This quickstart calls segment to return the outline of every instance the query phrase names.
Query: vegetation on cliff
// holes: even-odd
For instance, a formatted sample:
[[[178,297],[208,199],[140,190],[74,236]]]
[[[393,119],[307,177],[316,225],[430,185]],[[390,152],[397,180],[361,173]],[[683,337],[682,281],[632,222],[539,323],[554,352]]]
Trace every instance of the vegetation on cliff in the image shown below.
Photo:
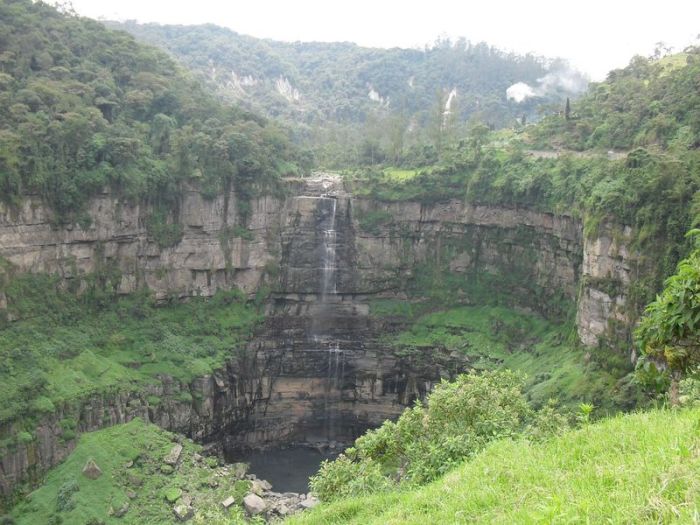
[[[680,381],[682,377],[697,378],[700,368],[700,250],[696,249],[690,256],[679,263],[677,272],[666,280],[664,289],[647,307],[635,332],[642,355],[637,367],[641,378],[649,382],[669,381],[669,397],[672,405],[677,406],[680,402]],[[694,229],[693,234],[697,235],[700,231]]]
[[[536,407],[546,406],[550,399],[556,399],[561,406],[571,410],[583,402],[595,405],[597,414],[614,413],[621,409],[629,409],[645,403],[645,398],[634,383],[629,366],[625,359],[591,354],[588,359],[583,359],[570,323],[556,323],[545,319],[536,314],[526,313],[502,306],[455,306],[435,311],[431,306],[424,303],[409,304],[405,302],[379,301],[372,304],[371,312],[373,316],[389,318],[394,322],[400,321],[408,325],[405,330],[385,335],[386,344],[393,348],[397,355],[411,362],[429,359],[437,361],[439,353],[464,355],[469,367],[475,370],[511,370],[524,374],[524,392],[529,403]]]
[[[77,420],[83,402],[88,396],[136,392],[145,404],[158,405],[162,399],[144,394],[146,385],[157,384],[162,377],[169,377],[186,385],[195,378],[213,372],[235,356],[261,317],[259,307],[236,292],[220,292],[211,299],[195,298],[184,304],[177,303],[159,307],[144,293],[120,299],[108,297],[103,305],[90,299],[89,293],[80,297],[61,290],[58,277],[39,275],[19,277],[5,290],[14,306],[10,313],[21,315],[21,320],[10,323],[0,330],[0,361],[2,368],[0,423],[3,433],[0,437],[0,453],[17,446],[18,440],[33,443],[36,422],[57,412],[64,415],[62,439],[68,441],[74,439]],[[194,400],[186,387],[171,401],[191,404]]]
[[[475,125],[462,137],[445,144],[439,161],[402,169],[379,166],[348,171],[346,176],[354,194],[382,201],[417,201],[429,203],[458,199],[472,204],[531,209],[581,218],[587,238],[593,238],[605,228],[606,234],[621,237],[625,228],[629,228],[627,247],[634,255],[634,265],[630,270],[631,284],[625,291],[626,307],[631,319],[637,317],[660,289],[664,280],[692,247],[684,232],[700,223],[699,193],[700,187],[700,100],[693,85],[700,73],[700,48],[689,48],[684,53],[663,58],[636,57],[627,68],[612,72],[606,81],[592,86],[582,100],[571,103],[571,114],[552,114],[542,122],[519,130],[492,132],[482,125]],[[612,280],[595,284],[615,296],[622,292],[621,283]],[[367,229],[392,223],[390,217],[372,216],[365,219]],[[625,152],[607,153],[610,147],[629,148]],[[577,144],[567,142],[574,133],[581,139]],[[628,330],[623,344],[632,344]],[[561,146],[584,151],[561,150]],[[669,124],[660,131],[660,122]]]
[[[176,220],[180,194],[187,183],[197,183],[211,196],[234,188],[243,202],[257,189],[273,186],[279,174],[297,173],[308,164],[278,126],[237,108],[218,102],[163,52],[138,43],[124,32],[108,30],[101,23],[56,10],[45,3],[26,0],[7,0],[0,7],[0,199],[14,204],[26,193],[40,194],[56,213],[56,221],[90,221],[82,212],[89,197],[109,187],[127,199],[146,201],[161,209],[160,222]]]
[[[189,502],[196,501],[191,523],[200,524],[223,523],[233,525],[246,523],[241,502],[251,485],[250,481],[240,479],[227,469],[220,469],[215,458],[200,456],[201,446],[136,418],[128,423],[81,435],[75,449],[61,465],[51,470],[42,486],[12,510],[16,525],[46,525],[99,523],[104,524],[165,524],[178,522],[172,510],[178,505],[190,506]],[[102,472],[95,480],[83,474],[83,467],[92,460]],[[179,443],[183,447],[175,463],[165,461],[171,452]],[[232,496],[236,502],[225,509],[220,503]]]
[[[505,266],[471,281],[449,267],[450,242],[439,236],[435,259],[396,276],[396,287],[406,300],[373,302],[371,316],[395,316],[401,329],[386,337],[386,345],[408,361],[439,349],[459,354],[481,371],[438,386],[428,400],[364,436],[336,462],[325,465],[312,486],[326,500],[341,499],[301,520],[330,523],[595,521],[686,522],[698,516],[697,409],[636,415],[588,425],[590,411],[631,407],[637,400],[626,352],[632,340],[607,341],[617,352],[593,349],[585,356],[571,343],[573,293],[545,292],[525,274]],[[305,126],[322,119],[350,123],[364,134],[347,160],[370,167],[348,172],[348,185],[355,195],[382,201],[436,202],[457,199],[471,204],[521,208],[581,218],[588,240],[603,229],[612,237],[631,234],[630,284],[610,275],[581,281],[615,300],[623,295],[630,325],[692,246],[684,232],[700,223],[700,48],[669,57],[635,58],[627,68],[613,72],[581,99],[536,125],[496,132],[473,121],[461,137],[450,115],[476,115],[490,123],[507,121],[527,107],[502,101],[503,70],[534,81],[546,71],[538,59],[507,56],[482,45],[450,44],[416,52],[364,50],[351,45],[287,45],[257,42],[210,28],[129,28],[151,34],[193,62],[250,59],[236,74],[240,80],[258,65],[275,87],[263,102],[271,114],[298,115],[280,97],[294,99],[294,85],[319,89]],[[178,207],[183,190],[195,183],[207,197],[235,191],[242,220],[248,215],[247,201],[259,191],[274,189],[280,175],[303,173],[312,160],[293,146],[284,130],[260,117],[217,101],[165,54],[99,24],[30,0],[7,0],[0,7],[0,198],[12,208],[27,194],[40,194],[60,221],[87,225],[86,202],[106,189],[126,199],[148,203],[154,211],[146,226],[160,249],[179,242]],[[262,316],[260,305],[233,291],[156,308],[145,291],[124,299],[115,296],[119,273],[107,267],[72,284],[48,275],[17,275],[0,260],[0,288],[7,303],[0,312],[0,398],[0,453],[37,446],[37,424],[53,419],[56,438],[70,444],[78,437],[81,406],[88,397],[129,393],[138,407],[154,408],[164,403],[198,406],[194,389],[182,388],[165,400],[147,392],[163,379],[184,385],[219,368],[235,355]],[[161,454],[173,438],[139,421],[81,438],[77,451],[13,512],[26,523],[71,521],[76,515],[109,522],[128,502],[131,515],[146,522],[173,519],[163,498],[200,489],[209,473],[202,464],[183,477],[160,467]],[[671,401],[680,401],[679,377],[697,373],[700,320],[698,252],[686,259],[647,309],[637,334],[642,355],[637,378],[663,384],[671,378]],[[480,85],[459,87],[471,106],[445,113],[445,92],[434,93],[425,79],[433,75],[448,86],[471,76],[471,69],[490,72],[477,77]],[[393,226],[391,214],[377,208],[358,219],[361,230],[376,235]],[[567,408],[581,401],[583,428],[560,435],[571,423],[548,400],[556,395]],[[330,138],[305,130],[325,155],[334,156],[346,130],[328,127]],[[92,456],[110,474],[91,486],[75,472]],[[143,495],[127,496],[132,467],[143,477]],[[422,131],[412,149],[404,142],[410,115]],[[508,308],[520,303],[548,315],[553,323]],[[392,114],[386,93],[396,93],[399,113]],[[511,368],[531,374],[527,380],[494,368]],[[216,41],[197,38],[206,31],[218,34]],[[691,398],[698,383],[684,383]],[[323,67],[308,62],[316,56],[326,61]],[[239,223],[229,231],[250,233]],[[212,513],[223,512],[212,498]]]

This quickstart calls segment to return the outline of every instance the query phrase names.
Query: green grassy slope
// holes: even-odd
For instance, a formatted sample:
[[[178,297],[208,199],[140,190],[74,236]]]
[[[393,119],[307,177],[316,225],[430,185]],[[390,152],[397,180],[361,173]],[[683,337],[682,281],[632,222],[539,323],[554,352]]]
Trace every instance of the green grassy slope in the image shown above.
[[[257,307],[235,292],[221,292],[209,300],[196,298],[185,304],[157,307],[144,295],[117,300],[100,308],[83,298],[77,299],[69,293],[53,292],[57,282],[56,278],[47,276],[26,276],[14,283],[22,282],[26,309],[20,309],[23,319],[10,324],[0,331],[0,362],[3,370],[0,392],[3,402],[0,412],[0,423],[9,429],[9,423],[15,421],[29,433],[37,420],[61,406],[72,407],[91,395],[136,390],[164,375],[186,382],[222,366],[248,337],[260,317]],[[18,435],[0,435],[0,452],[13,444]],[[55,314],[42,313],[39,301]],[[30,298],[35,287],[44,292]],[[158,398],[148,400],[157,404]],[[32,310],[37,317],[29,316]]]
[[[209,458],[198,458],[195,454],[202,448],[188,440],[181,440],[183,447],[180,462],[172,469],[165,465],[164,459],[175,444],[175,436],[139,419],[127,423],[83,435],[74,451],[65,462],[50,471],[44,484],[13,509],[12,514],[18,525],[57,524],[115,523],[130,524],[165,524],[177,522],[172,510],[174,505],[190,496],[196,503],[195,521],[212,524],[212,520],[227,519],[226,523],[238,523],[242,515],[242,508],[236,505],[225,511],[219,503],[231,495],[240,503],[251,483],[217,471],[217,462]],[[92,458],[102,471],[102,476],[93,480],[82,474],[83,467]],[[124,516],[118,518],[115,514],[128,503],[128,509]]]
[[[535,406],[542,406],[550,399],[558,399],[562,405],[573,407],[584,401],[595,404],[599,412],[613,412],[622,407],[630,408],[639,400],[639,392],[630,385],[626,363],[617,363],[615,356],[588,354],[578,347],[571,336],[573,328],[569,323],[557,324],[547,321],[538,315],[500,306],[461,306],[421,314],[422,305],[390,301],[375,301],[370,308],[374,316],[404,317],[411,320],[409,328],[396,334],[387,335],[384,340],[402,355],[416,359],[438,348],[466,356],[470,367],[481,370],[508,369],[525,373],[527,377],[526,391],[529,399]]]
[[[521,441],[500,441],[494,443],[473,459],[425,488],[346,500],[319,507],[312,512],[290,520],[291,524],[403,524],[500,523],[696,523],[700,509],[700,408],[682,411],[655,411],[612,418],[537,444]]]

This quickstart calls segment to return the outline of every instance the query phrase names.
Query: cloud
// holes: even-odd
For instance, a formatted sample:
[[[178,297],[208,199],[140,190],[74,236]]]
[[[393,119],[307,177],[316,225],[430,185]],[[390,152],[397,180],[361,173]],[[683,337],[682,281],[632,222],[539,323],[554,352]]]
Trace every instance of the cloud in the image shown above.
[[[526,99],[531,97],[536,96],[536,94],[533,88],[527,84],[523,82],[519,82],[512,85],[506,90],[506,95],[508,100],[513,100],[518,103],[519,103]]]
[[[510,86],[506,91],[506,96],[508,100],[513,100],[518,104],[529,98],[534,97],[541,97],[558,92],[564,92],[567,94],[577,94],[583,92],[586,88],[588,84],[588,79],[580,72],[565,66],[560,66],[538,79],[536,86],[531,86],[523,82],[518,82]]]

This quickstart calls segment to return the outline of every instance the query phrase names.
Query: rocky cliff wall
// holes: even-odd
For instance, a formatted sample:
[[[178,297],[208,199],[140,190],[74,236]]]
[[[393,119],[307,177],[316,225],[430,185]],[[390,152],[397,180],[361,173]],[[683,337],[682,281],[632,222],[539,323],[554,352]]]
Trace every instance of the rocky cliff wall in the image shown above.
[[[23,481],[34,480],[64,457],[74,445],[59,422],[73,419],[78,433],[122,422],[138,416],[203,441],[223,442],[226,447],[274,444],[285,440],[346,439],[397,414],[415,399],[424,396],[440,378],[449,377],[470,366],[457,355],[397,356],[385,347],[382,335],[405,327],[369,315],[374,298],[409,300],[442,288],[465,302],[477,302],[487,294],[501,293],[516,305],[559,319],[575,307],[580,340],[590,347],[628,320],[625,303],[635,257],[627,247],[628,229],[620,237],[604,227],[597,238],[584,239],[581,222],[571,217],[525,210],[469,205],[456,200],[428,205],[412,202],[390,203],[353,198],[336,176],[290,181],[286,199],[263,197],[252,201],[248,223],[239,225],[235,194],[207,200],[194,188],[186,192],[175,219],[184,227],[181,242],[163,249],[148,235],[149,207],[130,204],[107,192],[90,202],[90,226],[54,225],[51,214],[36,197],[29,196],[17,210],[0,204],[0,256],[11,263],[13,272],[50,272],[80,290],[82,277],[108,264],[120,272],[118,291],[127,294],[146,285],[158,298],[214,295],[217,290],[237,287],[252,295],[264,281],[271,289],[267,319],[243,357],[230,362],[217,373],[184,386],[165,376],[151,391],[100,395],[61,408],[37,427],[36,440],[5,452],[0,462],[0,487],[5,495]],[[149,394],[163,399],[159,406],[148,406]],[[192,402],[178,401],[183,390],[191,394]]]
[[[184,226],[182,240],[172,247],[162,248],[149,236],[147,224],[153,212],[149,207],[131,203],[106,192],[91,201],[87,211],[90,225],[55,225],[52,213],[34,196],[28,196],[18,208],[0,204],[0,256],[10,262],[17,272],[40,272],[58,274],[68,282],[80,281],[81,277],[95,271],[102,265],[111,264],[121,273],[118,291],[127,294],[146,286],[160,299],[172,295],[183,297],[198,295],[210,296],[220,289],[239,288],[252,294],[258,286],[266,264],[274,258],[274,248],[269,241],[275,225],[279,223],[279,202],[267,197],[254,200],[251,219],[248,225],[253,240],[245,240],[234,233],[246,230],[237,224],[236,196],[230,195],[207,200],[196,189],[185,192],[176,220]]]
[[[352,226],[337,258],[344,262],[338,273],[339,288],[346,294],[402,293],[402,287],[419,272],[434,271],[478,279],[482,273],[508,281],[509,289],[527,306],[535,307],[558,295],[577,302],[577,325],[582,344],[593,347],[609,330],[609,321],[625,324],[625,293],[636,258],[627,246],[632,230],[603,227],[599,235],[584,239],[580,221],[570,217],[527,210],[468,205],[457,200],[429,205],[413,202],[390,203],[351,198],[336,178],[326,184],[339,196],[339,218]],[[51,213],[36,196],[28,196],[17,209],[0,203],[0,256],[11,263],[15,272],[42,272],[58,274],[71,284],[108,263],[120,272],[119,292],[126,294],[147,286],[157,298],[213,295],[217,290],[237,287],[252,295],[267,271],[274,269],[282,278],[274,285],[276,293],[317,294],[318,267],[311,263],[316,254],[313,230],[299,225],[314,220],[318,196],[325,190],[320,182],[290,182],[292,195],[282,200],[269,197],[254,199],[246,226],[239,225],[235,194],[207,200],[195,188],[186,191],[176,219],[184,226],[181,242],[163,249],[149,236],[146,225],[153,210],[106,193],[94,199],[89,207],[90,226],[55,225]],[[360,227],[363,217],[381,211],[384,221],[370,229]],[[293,245],[297,253],[293,268],[284,252]],[[620,282],[614,294],[602,282]],[[0,308],[6,303],[0,290]]]

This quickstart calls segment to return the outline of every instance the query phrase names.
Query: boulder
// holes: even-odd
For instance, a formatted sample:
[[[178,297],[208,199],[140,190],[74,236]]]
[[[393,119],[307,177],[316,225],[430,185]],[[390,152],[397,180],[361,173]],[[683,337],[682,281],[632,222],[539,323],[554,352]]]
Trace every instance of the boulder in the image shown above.
[[[180,504],[173,507],[173,512],[179,521],[186,521],[193,517],[194,511],[192,507],[188,505]]]
[[[141,487],[143,484],[143,480],[140,476],[133,474],[129,474],[127,478],[129,484],[134,487]]]
[[[252,481],[251,488],[250,487],[251,492],[260,496],[266,491],[270,490],[272,487],[270,483],[264,480],[257,479]]]
[[[243,463],[237,462],[239,463],[233,463],[230,467],[231,471],[231,475],[237,479],[243,479],[245,476],[249,467],[248,463]]]
[[[114,508],[112,513],[114,517],[119,518],[123,517],[128,511],[130,506],[128,502],[124,502],[119,508],[115,509]]]
[[[233,496],[229,496],[229,497],[222,501],[221,504],[225,509],[227,509],[232,506],[235,502],[235,500]]]
[[[266,504],[264,500],[259,496],[255,494],[249,494],[244,498],[243,503],[244,507],[247,513],[252,516],[258,515],[266,510]]]
[[[85,465],[82,470],[83,475],[90,479],[94,480],[98,478],[102,475],[102,471],[93,459],[89,459]]]
[[[309,494],[306,498],[301,501],[300,505],[305,509],[309,509],[314,507],[320,503],[319,499]]]
[[[263,490],[268,491],[269,491],[272,489],[272,485],[266,480],[258,480],[258,482],[263,489]]]
[[[181,444],[175,444],[167,455],[164,459],[165,463],[172,466],[176,465],[180,458],[183,448]]]

